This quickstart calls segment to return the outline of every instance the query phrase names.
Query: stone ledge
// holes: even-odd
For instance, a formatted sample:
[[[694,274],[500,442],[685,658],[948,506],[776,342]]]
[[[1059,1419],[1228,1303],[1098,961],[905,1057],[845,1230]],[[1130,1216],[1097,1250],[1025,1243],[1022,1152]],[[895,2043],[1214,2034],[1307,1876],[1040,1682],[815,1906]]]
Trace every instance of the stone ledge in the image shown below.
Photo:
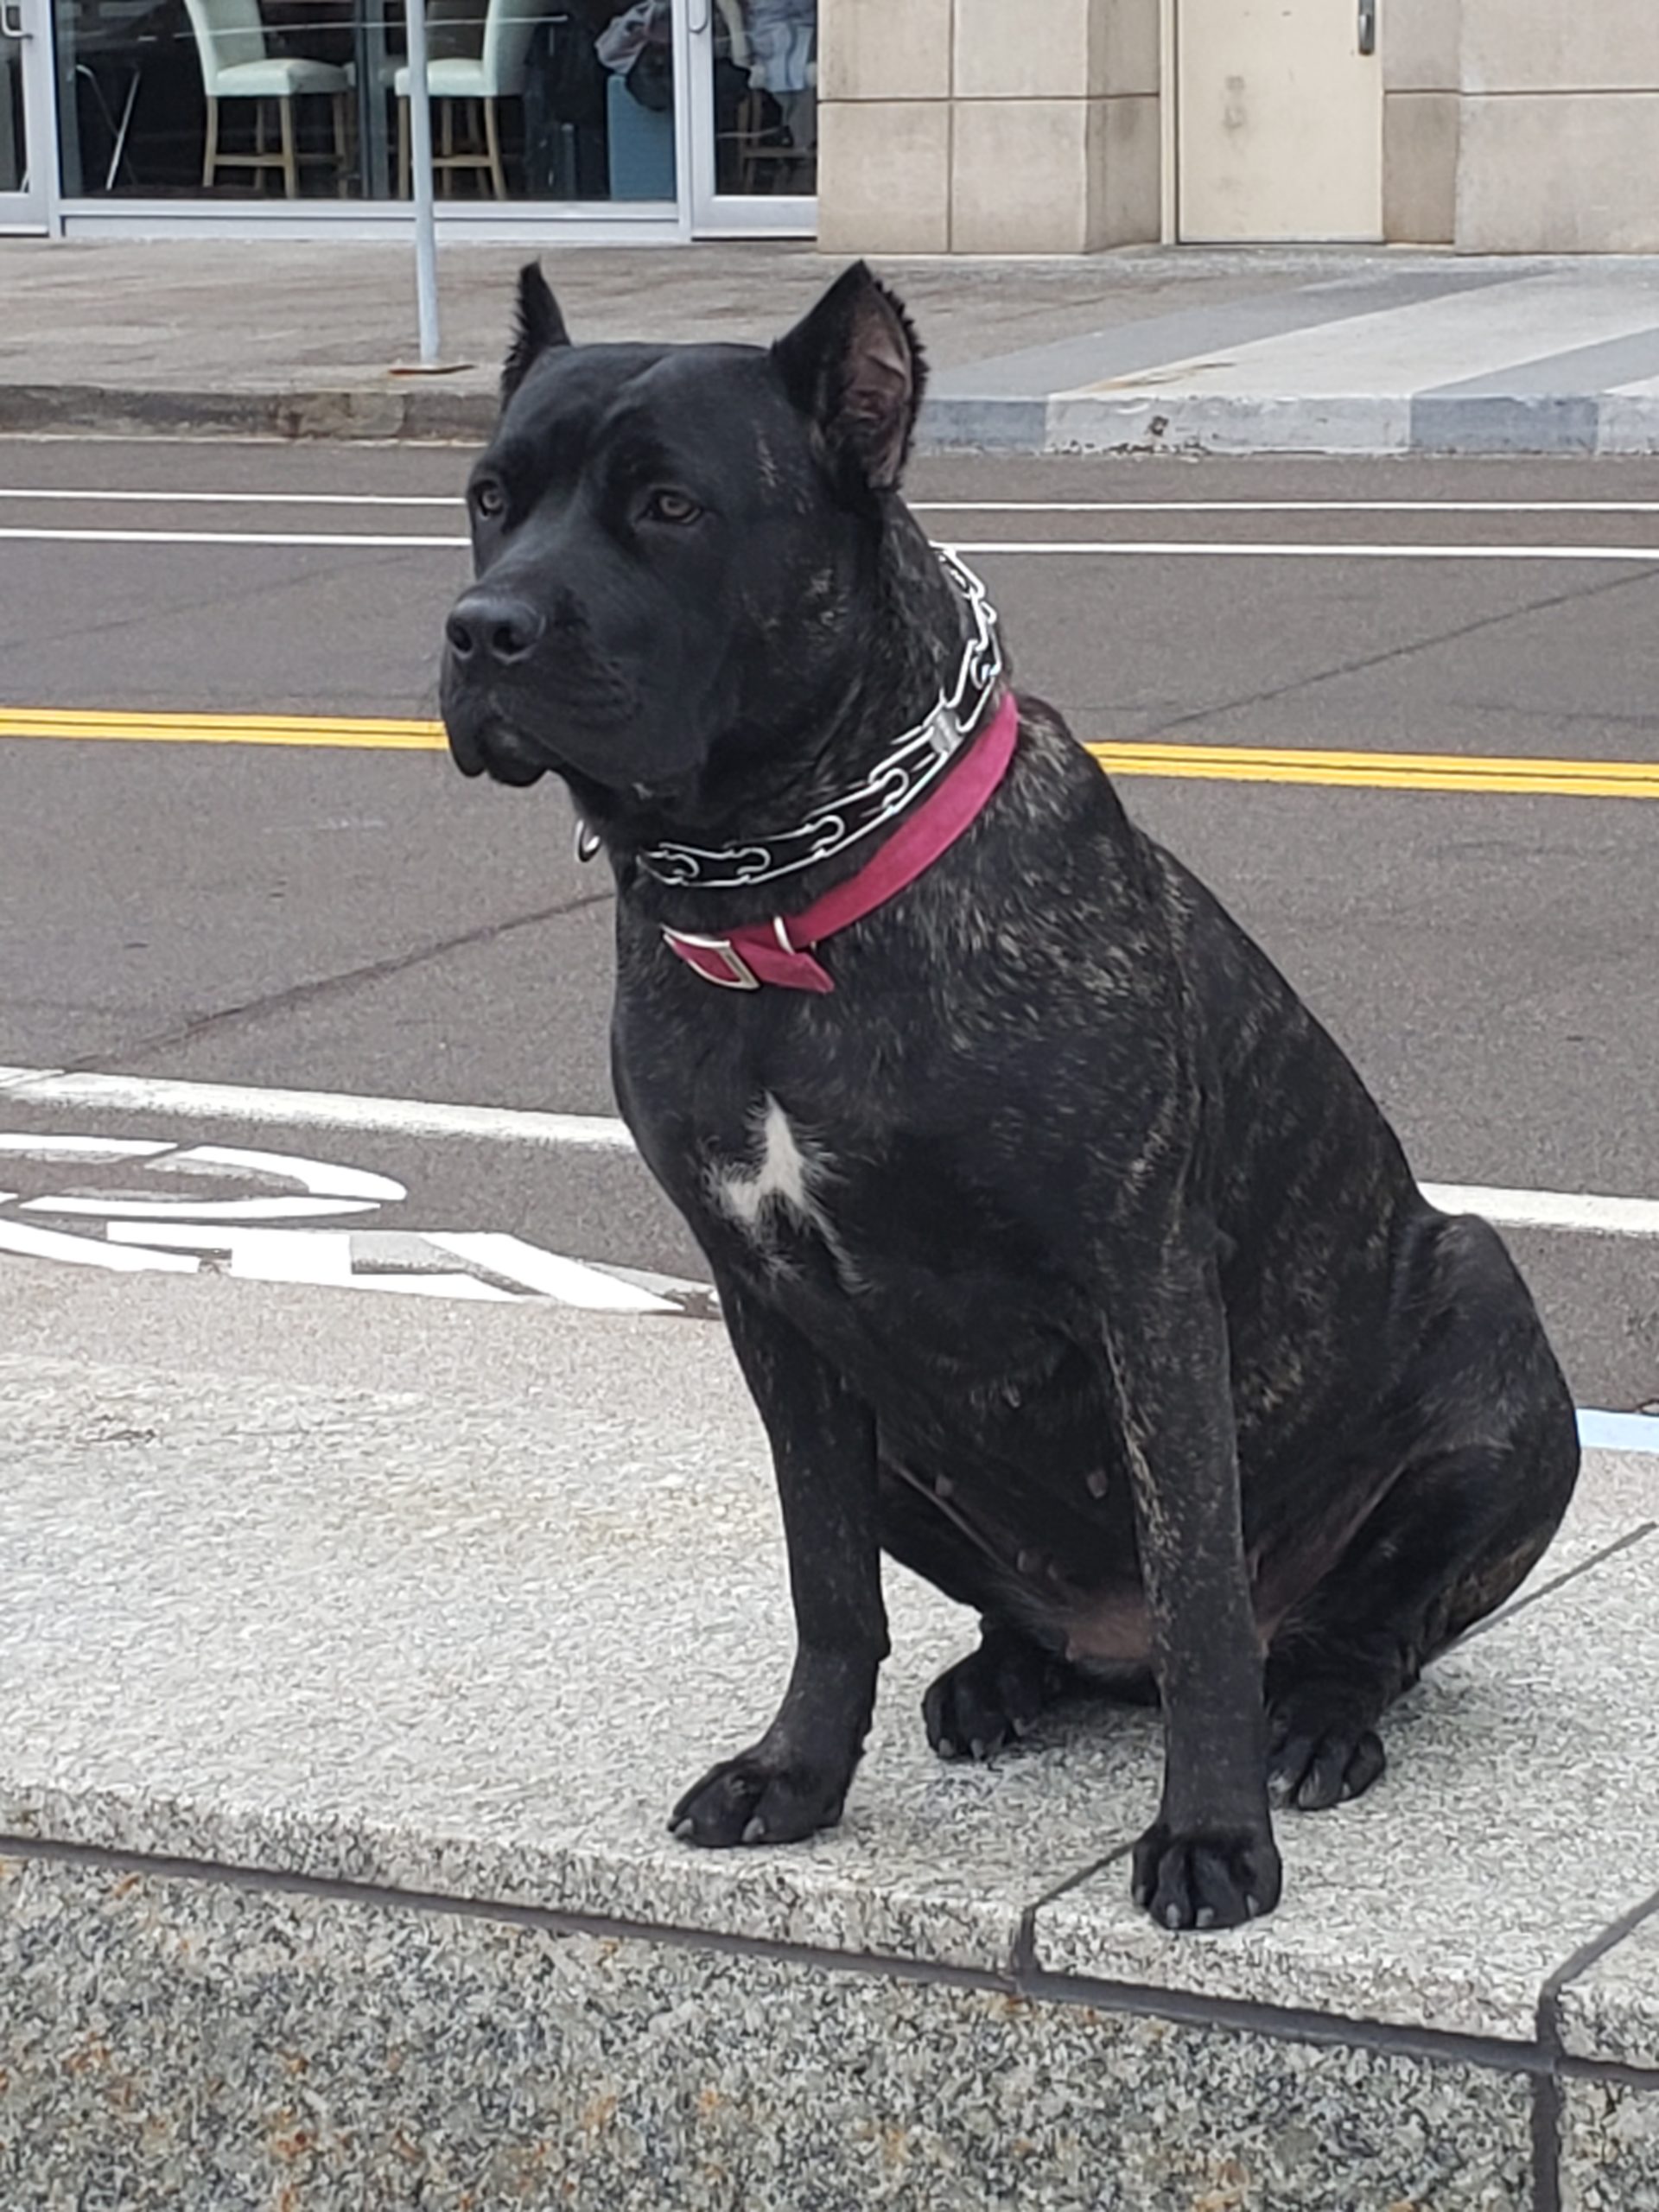
[[[1659,2017],[1641,1966],[1659,1854],[1659,1790],[1634,1681],[1653,1679],[1659,1556],[1651,1462],[1602,1454],[1529,1597],[1451,1656],[1389,1722],[1390,1775],[1360,1806],[1281,1825],[1288,1893],[1272,1920],[1225,1937],[1164,1938],[1129,1907],[1122,1854],[1153,1807],[1158,1747],[1147,1714],[1074,1707],[991,1768],[942,1767],[925,1750],[916,1708],[925,1681],[967,1642],[963,1616],[894,1569],[895,1653],[867,1760],[838,1832],[785,1851],[697,1854],[663,1832],[677,1788],[767,1718],[791,1642],[774,1508],[755,1420],[712,1332],[572,1316],[548,1325],[548,1410],[0,1357],[6,1544],[0,1550],[0,2202],[230,2212],[239,2206],[495,2205],[1037,2206],[1254,2212],[1401,2205],[1478,2212],[1529,2201],[1536,2147],[1574,2173],[1617,2172],[1625,2206],[1659,2180]]]

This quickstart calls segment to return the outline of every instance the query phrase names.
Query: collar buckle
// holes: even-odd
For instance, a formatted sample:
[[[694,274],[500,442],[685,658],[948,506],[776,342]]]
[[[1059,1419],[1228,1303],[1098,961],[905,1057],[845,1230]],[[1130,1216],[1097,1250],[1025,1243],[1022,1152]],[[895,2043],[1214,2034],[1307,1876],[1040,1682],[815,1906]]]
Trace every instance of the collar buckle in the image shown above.
[[[760,980],[728,938],[684,932],[662,925],[662,938],[702,978],[719,987],[754,992],[761,988]]]

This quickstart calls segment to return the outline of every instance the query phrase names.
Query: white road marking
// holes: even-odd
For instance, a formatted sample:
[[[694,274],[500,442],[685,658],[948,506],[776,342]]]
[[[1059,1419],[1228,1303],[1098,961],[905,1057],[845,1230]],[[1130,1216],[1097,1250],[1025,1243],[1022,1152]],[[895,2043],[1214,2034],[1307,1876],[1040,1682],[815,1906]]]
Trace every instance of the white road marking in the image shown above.
[[[1255,542],[1187,540],[954,542],[950,550],[964,556],[1106,557],[1299,558],[1325,560],[1393,560],[1622,563],[1640,565],[1659,563],[1659,547],[1580,545],[1529,545]],[[0,541],[226,547],[293,547],[342,550],[467,550],[468,537],[361,533],[302,533],[33,528],[0,525]]]
[[[26,1200],[19,1211],[41,1211],[57,1217],[121,1217],[138,1221],[162,1221],[182,1218],[203,1222],[266,1222],[359,1214],[378,1210],[372,1202],[291,1197],[193,1202],[187,1199],[137,1200],[113,1193],[105,1196],[50,1195]]]
[[[200,1264],[196,1259],[165,1252],[134,1252],[92,1239],[78,1237],[0,1218],[0,1252],[130,1273],[145,1271],[197,1273]]]
[[[953,500],[907,502],[915,512],[1018,513],[1122,513],[1221,514],[1224,513],[1488,514],[1659,514],[1659,501],[1356,500],[1249,500],[1085,501]]]
[[[491,1274],[518,1281],[538,1294],[592,1309],[641,1313],[675,1312],[673,1303],[639,1286],[572,1259],[548,1253],[511,1234],[432,1232],[423,1232],[426,1243],[488,1270]]]
[[[469,1274],[354,1272],[353,1236],[348,1231],[238,1228],[219,1231],[175,1222],[162,1225],[111,1221],[107,1232],[114,1248],[137,1264],[148,1256],[163,1268],[176,1264],[168,1253],[149,1249],[158,1244],[226,1255],[228,1274],[238,1280],[397,1292],[492,1302],[517,1302],[513,1294]]]
[[[153,1113],[194,1120],[273,1122],[283,1126],[368,1130],[414,1136],[444,1136],[632,1152],[633,1143],[623,1123],[613,1117],[557,1114],[356,1095],[202,1084],[169,1079],[0,1065],[0,1098],[85,1109]]]
[[[41,1133],[0,1133],[0,1151],[38,1160],[65,1159],[86,1164],[105,1163],[128,1158],[153,1157],[175,1149],[170,1141],[120,1140]]]
[[[1499,1226],[1659,1237],[1659,1201],[1602,1196],[1474,1186],[1422,1185],[1432,1204],[1448,1212],[1476,1212]]]
[[[950,550],[963,556],[1019,557],[1061,556],[1104,557],[1301,558],[1305,559],[1624,563],[1640,565],[1659,562],[1659,547],[1333,543],[1312,543],[1183,540],[1057,541],[951,542]]]
[[[912,500],[907,503],[918,513],[1160,513],[1185,514],[1260,513],[1641,515],[1659,512],[1659,500],[1352,499],[1121,500]],[[0,486],[0,500],[266,507],[426,508],[459,512],[466,504],[460,494],[399,495],[369,493],[107,489]]]
[[[179,1147],[168,1141],[111,1140],[29,1133],[0,1133],[0,1150],[15,1157],[88,1162],[142,1157],[165,1172],[226,1173],[299,1182],[307,1195],[200,1201],[186,1193],[153,1199],[135,1198],[118,1192],[99,1196],[82,1193],[50,1194],[24,1200],[18,1210],[61,1217],[124,1215],[130,1217],[159,1219],[180,1217],[194,1220],[268,1220],[375,1211],[379,1204],[405,1198],[406,1187],[386,1176],[268,1151],[207,1146]]]
[[[155,505],[194,505],[302,507],[320,506],[461,509],[466,504],[459,492],[441,495],[397,495],[337,493],[221,492],[200,490],[151,490],[0,486],[0,501],[41,501]]]
[[[632,1152],[632,1141],[623,1122],[610,1117],[562,1115],[493,1107],[472,1107],[379,1096],[210,1084],[174,1080],[0,1065],[0,1100],[125,1112],[159,1112],[183,1119],[259,1121],[292,1127],[353,1128],[414,1136],[448,1136],[543,1147]],[[1659,1236],[1659,1201],[1596,1193],[1565,1193],[1426,1183],[1423,1187],[1431,1202],[1448,1211],[1477,1211],[1498,1226],[1537,1227],[1636,1236]]]
[[[170,1169],[191,1162],[209,1167],[247,1171],[255,1174],[287,1177],[299,1182],[306,1192],[321,1198],[361,1199],[378,1203],[399,1201],[407,1197],[407,1186],[390,1177],[353,1167],[264,1151],[199,1145],[180,1152],[165,1164]]]
[[[0,1132],[0,1159],[105,1166],[137,1160],[159,1171],[301,1183],[306,1194],[223,1199],[179,1194],[151,1200],[126,1190],[63,1192],[21,1200],[17,1192],[0,1190],[0,1206],[44,1214],[58,1224],[49,1229],[0,1216],[0,1252],[124,1271],[200,1272],[200,1254],[224,1255],[229,1274],[245,1279],[509,1302],[545,1299],[591,1310],[638,1314],[680,1313],[672,1283],[652,1283],[551,1253],[510,1233],[316,1229],[316,1217],[372,1214],[407,1197],[407,1186],[395,1179],[357,1168],[266,1150],[42,1132]],[[61,1225],[84,1217],[92,1225],[79,1236]],[[445,1258],[462,1261],[464,1274],[432,1264]]]
[[[351,533],[198,531],[0,526],[0,541],[63,542],[115,544],[168,544],[207,546],[288,546],[323,548],[404,549],[469,548],[470,539],[465,537]]]

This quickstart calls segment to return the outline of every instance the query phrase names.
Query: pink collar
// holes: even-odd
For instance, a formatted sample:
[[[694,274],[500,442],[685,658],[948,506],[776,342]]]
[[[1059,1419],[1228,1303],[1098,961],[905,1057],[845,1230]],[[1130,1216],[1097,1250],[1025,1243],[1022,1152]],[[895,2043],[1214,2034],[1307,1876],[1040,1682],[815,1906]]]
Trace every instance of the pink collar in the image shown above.
[[[706,981],[727,988],[753,991],[766,984],[823,995],[835,990],[833,979],[807,950],[867,916],[914,881],[972,824],[1000,784],[1013,756],[1019,729],[1019,711],[1012,693],[1005,693],[995,715],[939,787],[899,827],[859,872],[798,915],[741,925],[723,937],[701,936],[664,927],[662,934],[670,949]]]

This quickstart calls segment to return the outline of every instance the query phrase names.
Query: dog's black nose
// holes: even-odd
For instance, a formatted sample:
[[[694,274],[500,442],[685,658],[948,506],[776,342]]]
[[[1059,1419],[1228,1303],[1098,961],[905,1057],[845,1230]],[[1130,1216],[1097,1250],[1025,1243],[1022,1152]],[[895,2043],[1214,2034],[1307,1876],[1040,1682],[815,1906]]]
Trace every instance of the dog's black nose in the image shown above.
[[[455,658],[465,662],[480,655],[500,665],[511,665],[528,658],[545,628],[543,616],[524,601],[483,588],[464,594],[448,617],[445,630],[450,650]]]

